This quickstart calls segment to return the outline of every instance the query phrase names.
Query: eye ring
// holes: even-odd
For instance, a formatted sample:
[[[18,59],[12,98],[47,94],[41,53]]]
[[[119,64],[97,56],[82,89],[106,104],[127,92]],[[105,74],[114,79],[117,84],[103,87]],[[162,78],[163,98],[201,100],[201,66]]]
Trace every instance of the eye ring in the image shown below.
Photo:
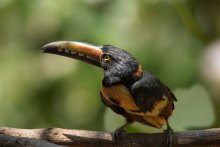
[[[102,58],[104,62],[108,62],[111,58],[110,59],[110,55],[104,55]]]

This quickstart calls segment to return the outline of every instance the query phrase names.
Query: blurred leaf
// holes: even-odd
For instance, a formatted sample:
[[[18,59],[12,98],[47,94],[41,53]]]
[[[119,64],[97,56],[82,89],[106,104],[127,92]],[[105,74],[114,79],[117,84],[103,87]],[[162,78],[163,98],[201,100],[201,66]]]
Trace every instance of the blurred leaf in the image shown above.
[[[215,116],[213,107],[210,96],[208,94],[205,88],[200,85],[196,85],[188,89],[183,89],[177,90],[176,89],[175,94],[178,100],[175,104],[175,109],[173,115],[170,120],[171,120],[170,123],[174,130],[179,131],[183,131],[188,129],[197,128],[207,128],[213,124],[215,119]]]
[[[13,0],[1,0],[0,3],[0,9],[3,8],[11,3]]]
[[[115,129],[119,127],[125,123],[125,121],[124,117],[115,113],[109,108],[108,107],[105,111],[104,120],[104,127],[106,131],[112,131],[112,133]]]

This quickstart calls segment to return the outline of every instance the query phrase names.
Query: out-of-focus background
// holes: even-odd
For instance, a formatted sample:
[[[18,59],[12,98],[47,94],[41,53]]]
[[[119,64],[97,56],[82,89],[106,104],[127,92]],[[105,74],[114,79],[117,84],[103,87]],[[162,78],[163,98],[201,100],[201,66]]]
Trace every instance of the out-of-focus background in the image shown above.
[[[145,0],[139,1],[133,0],[32,0],[0,0],[0,126],[23,128],[56,127],[77,129],[100,130],[112,131],[124,122],[124,118],[115,114],[103,105],[100,99],[99,89],[103,75],[100,69],[75,60],[59,56],[41,53],[41,46],[51,42],[61,40],[70,40],[86,42],[97,45],[110,44],[127,50],[137,58],[143,66],[143,70],[148,70],[156,75],[173,90],[178,100],[174,113],[170,119],[170,123],[174,130],[180,131],[194,129],[216,127],[220,126],[220,44],[218,40],[220,33],[220,1],[216,0],[207,1],[203,0]],[[159,131],[136,123],[130,127],[129,131],[155,132]]]

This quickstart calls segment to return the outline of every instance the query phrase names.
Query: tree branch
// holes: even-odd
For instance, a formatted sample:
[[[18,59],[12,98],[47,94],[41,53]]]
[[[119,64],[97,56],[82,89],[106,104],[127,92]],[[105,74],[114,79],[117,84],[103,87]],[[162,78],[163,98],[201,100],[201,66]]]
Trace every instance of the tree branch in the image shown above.
[[[1,127],[0,130],[0,146],[16,146],[20,147],[20,146],[24,147],[28,146],[37,147],[42,146],[57,147],[58,145],[67,146],[120,146],[124,147],[135,146],[148,146],[155,147],[153,146],[164,147],[165,145],[165,135],[162,133],[147,134],[145,133],[133,133],[123,134],[121,138],[116,141],[112,141],[112,133],[106,132],[101,132],[81,130],[70,130],[57,128],[35,129],[21,129]],[[220,128],[213,128],[215,129],[199,130],[183,132],[175,132],[173,135],[173,146],[194,146],[198,147],[211,146],[220,146]]]

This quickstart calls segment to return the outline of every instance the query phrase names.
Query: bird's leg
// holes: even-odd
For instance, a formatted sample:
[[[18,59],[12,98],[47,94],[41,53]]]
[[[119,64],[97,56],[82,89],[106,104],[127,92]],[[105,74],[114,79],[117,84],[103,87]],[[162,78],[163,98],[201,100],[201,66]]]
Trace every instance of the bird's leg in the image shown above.
[[[166,143],[168,147],[171,147],[172,145],[172,138],[173,140],[172,136],[173,138],[172,134],[173,136],[173,130],[170,126],[168,120],[167,121],[167,128],[168,129],[164,130],[164,132],[166,136]]]
[[[128,125],[131,123],[127,122],[126,123],[115,130],[113,136],[113,141],[117,140],[120,136],[121,138],[122,133],[126,131],[125,130],[128,126]]]

